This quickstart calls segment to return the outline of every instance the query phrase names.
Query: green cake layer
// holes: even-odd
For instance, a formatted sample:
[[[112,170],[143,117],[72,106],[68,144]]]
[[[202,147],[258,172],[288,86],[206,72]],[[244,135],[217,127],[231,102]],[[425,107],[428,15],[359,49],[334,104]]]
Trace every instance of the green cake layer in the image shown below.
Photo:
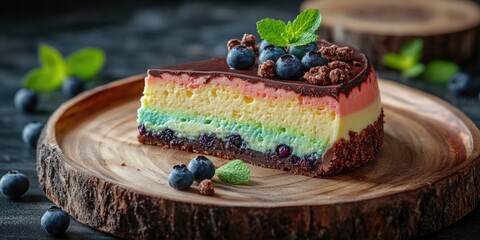
[[[259,123],[255,123],[241,122],[230,119],[209,117],[198,115],[186,114],[170,112],[162,112],[142,107],[138,111],[138,123],[145,126],[147,131],[159,132],[168,129],[173,130],[177,137],[185,138],[193,140],[199,138],[203,133],[214,134],[219,138],[226,140],[232,134],[237,134],[241,136],[245,143],[247,148],[261,152],[266,152],[270,150],[274,150],[279,144],[285,144],[291,147],[293,151],[292,153],[298,156],[302,156],[314,153],[322,154],[327,147],[325,139],[323,139],[302,133],[294,130],[276,126],[270,126]]]

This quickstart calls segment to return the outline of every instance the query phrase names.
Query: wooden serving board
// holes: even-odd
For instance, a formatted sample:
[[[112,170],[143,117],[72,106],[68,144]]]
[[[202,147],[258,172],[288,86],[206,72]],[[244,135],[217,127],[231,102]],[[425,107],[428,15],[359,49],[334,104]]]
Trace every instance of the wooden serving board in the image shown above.
[[[306,0],[301,4],[301,9],[315,8],[321,11],[323,18],[319,33],[320,37],[336,43],[342,43],[356,48],[367,55],[376,68],[382,68],[381,59],[386,52],[398,52],[404,44],[415,38],[422,38],[424,42],[422,56],[424,62],[434,59],[447,59],[462,64],[470,64],[479,58],[480,38],[480,8],[478,4],[472,1],[462,0],[406,0],[396,1],[374,0]]]
[[[354,238],[405,239],[432,232],[456,221],[477,206],[480,196],[480,134],[478,129],[461,111],[434,97],[390,81],[380,81],[381,95],[386,117],[384,145],[378,157],[357,170],[339,175],[317,179],[291,174],[281,171],[251,166],[251,182],[246,185],[227,185],[214,177],[216,194],[212,197],[199,195],[196,183],[188,191],[177,191],[168,186],[167,177],[174,164],[186,163],[197,154],[139,144],[136,139],[137,134],[136,111],[139,106],[143,88],[143,76],[135,76],[90,91],[62,105],[51,117],[40,139],[37,152],[39,182],[47,196],[79,221],[102,231],[125,238],[185,239],[200,238],[274,239],[291,238]],[[227,160],[211,157],[217,167],[225,164]]]

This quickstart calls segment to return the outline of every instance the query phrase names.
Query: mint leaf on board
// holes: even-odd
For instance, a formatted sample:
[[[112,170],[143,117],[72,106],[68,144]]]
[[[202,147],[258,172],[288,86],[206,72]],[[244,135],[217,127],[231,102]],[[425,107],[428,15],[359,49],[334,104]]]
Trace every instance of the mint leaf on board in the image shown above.
[[[299,14],[295,19],[292,24],[292,29],[295,36],[300,36],[304,33],[308,32],[311,33],[315,33],[315,32],[319,27],[321,23],[322,18],[318,10],[314,9],[307,9]]]
[[[285,32],[286,24],[286,23],[280,20],[275,20],[270,18],[266,18],[261,20],[256,23],[258,32],[261,37],[268,42],[274,45],[281,46],[285,46],[289,43],[287,42],[288,38],[284,38],[283,33]]]
[[[26,75],[23,80],[23,87],[29,89],[39,92],[51,91],[56,89],[60,87],[65,77],[65,75],[56,68],[40,68],[34,69],[29,71]]]
[[[442,60],[432,60],[426,65],[425,70],[423,76],[427,81],[437,83],[447,83],[454,75],[460,71],[460,67],[455,63],[450,61]]]
[[[238,160],[233,160],[222,166],[217,169],[216,169],[215,173],[219,179],[227,183],[236,185],[243,184],[249,182],[250,176],[250,170],[247,164],[245,164],[242,160],[236,159]]]
[[[73,53],[67,57],[66,61],[66,65],[68,70],[68,75],[75,76],[83,80],[89,80],[99,73],[105,63],[105,54],[102,49],[96,48],[84,48]]]
[[[298,46],[305,45],[318,39],[318,35],[314,34],[320,25],[321,21],[321,15],[317,9],[307,9],[299,14],[293,22],[286,23],[280,20],[276,20],[268,18],[257,21],[257,30],[261,38],[274,45],[281,47]]]
[[[401,72],[403,73],[401,73],[404,77],[411,78],[415,78],[419,76],[423,73],[425,69],[425,65],[421,63],[418,63],[413,66]]]

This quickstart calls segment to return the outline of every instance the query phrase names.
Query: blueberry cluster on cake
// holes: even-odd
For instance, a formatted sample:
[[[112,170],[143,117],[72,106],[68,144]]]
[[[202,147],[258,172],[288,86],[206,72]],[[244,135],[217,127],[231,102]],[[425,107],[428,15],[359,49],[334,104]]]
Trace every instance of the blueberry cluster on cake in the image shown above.
[[[255,44],[255,36],[246,33],[242,40],[231,39],[227,45],[229,52],[226,58],[219,58],[150,70],[145,80],[145,87],[138,115],[139,139],[141,143],[217,156],[229,159],[242,159],[252,164],[314,177],[329,175],[356,168],[373,159],[381,147],[383,138],[383,115],[376,75],[364,54],[347,46],[338,46],[325,41],[317,41],[301,46],[284,48],[271,44],[264,40],[261,44]]]

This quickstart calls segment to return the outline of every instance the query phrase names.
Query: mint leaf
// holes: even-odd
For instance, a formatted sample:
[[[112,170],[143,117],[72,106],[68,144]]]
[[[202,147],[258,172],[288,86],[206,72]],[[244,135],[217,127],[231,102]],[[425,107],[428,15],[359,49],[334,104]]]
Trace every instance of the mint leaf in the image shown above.
[[[257,30],[261,38],[272,44],[282,47],[297,46],[305,45],[318,39],[318,37],[315,33],[321,22],[321,16],[318,10],[314,9],[308,9],[299,14],[293,22],[286,23],[280,20],[276,20],[268,18],[257,21]]]
[[[300,36],[305,33],[307,32],[311,33],[315,33],[316,31],[319,27],[321,23],[322,18],[318,10],[314,9],[307,9],[299,14],[295,19],[292,24],[293,32],[295,36]]]
[[[257,30],[261,38],[265,40],[271,44],[278,46],[283,47],[287,46],[288,42],[288,38],[284,38],[282,35],[285,31],[286,27],[286,23],[280,20],[276,20],[268,18],[261,20],[257,22]]]
[[[318,35],[308,32],[306,32],[300,35],[298,40],[297,40],[293,43],[291,43],[291,46],[302,46],[308,44],[308,43],[316,41],[318,39]]]
[[[439,83],[447,83],[454,75],[460,71],[460,67],[455,63],[450,61],[442,60],[433,60],[427,64],[425,70],[424,75],[423,75],[426,80],[430,82]]]
[[[402,71],[402,75],[405,77],[410,78],[415,78],[421,75],[425,69],[425,65],[421,63],[417,63],[417,64],[409,68]]]
[[[393,69],[399,70],[401,71],[407,69],[412,65],[411,61],[407,60],[409,59],[405,57],[396,53],[389,52],[384,55],[382,61],[384,65]]]
[[[65,77],[64,72],[58,71],[58,68],[52,68],[41,68],[32,70],[27,73],[23,80],[23,87],[39,92],[50,91],[54,90],[60,87]]]
[[[65,68],[65,63],[61,54],[58,50],[51,46],[46,44],[41,44],[39,47],[39,61],[41,65],[45,68]]]
[[[86,48],[79,50],[68,56],[66,63],[69,75],[75,76],[83,80],[87,80],[91,79],[100,72],[105,62],[105,53],[101,49],[97,48]]]
[[[422,52],[423,46],[423,40],[419,38],[417,38],[415,39],[410,41],[403,46],[399,54],[405,57],[413,59],[414,62],[416,63],[420,60]]]
[[[245,164],[242,160],[236,159],[238,160],[233,160],[224,165],[217,169],[215,173],[219,179],[227,183],[238,185],[239,184],[244,184],[248,182],[250,178],[250,170],[247,164]]]

